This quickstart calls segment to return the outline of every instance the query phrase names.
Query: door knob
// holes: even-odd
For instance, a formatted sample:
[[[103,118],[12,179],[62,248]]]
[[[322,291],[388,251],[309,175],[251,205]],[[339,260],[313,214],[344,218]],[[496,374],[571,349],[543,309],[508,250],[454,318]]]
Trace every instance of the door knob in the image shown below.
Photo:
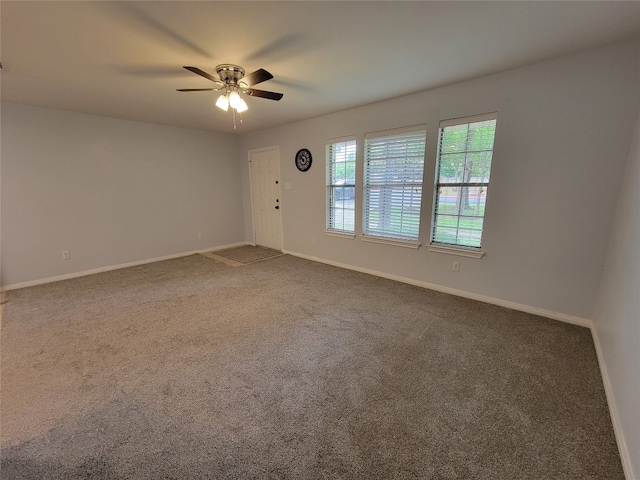
[[[275,209],[279,209],[280,208],[278,204],[277,206],[276,204]]]

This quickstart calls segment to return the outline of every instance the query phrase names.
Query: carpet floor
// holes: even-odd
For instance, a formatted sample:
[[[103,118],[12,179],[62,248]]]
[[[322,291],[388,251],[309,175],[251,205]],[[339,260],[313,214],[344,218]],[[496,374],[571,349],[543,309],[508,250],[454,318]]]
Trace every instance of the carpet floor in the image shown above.
[[[588,329],[285,255],[236,268],[200,255],[192,256],[7,292],[1,336],[1,479],[532,479],[624,479],[591,335]]]

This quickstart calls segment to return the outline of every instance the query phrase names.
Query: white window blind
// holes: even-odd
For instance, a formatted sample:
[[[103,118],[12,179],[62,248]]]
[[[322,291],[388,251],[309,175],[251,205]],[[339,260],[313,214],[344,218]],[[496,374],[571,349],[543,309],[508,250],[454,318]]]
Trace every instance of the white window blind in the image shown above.
[[[484,216],[493,152],[496,124],[496,114],[483,115],[440,122],[438,153],[436,171],[436,182],[431,243],[477,249],[481,247]]]
[[[347,233],[355,233],[355,180],[356,158],[356,140],[352,137],[330,140],[326,145],[326,184],[327,216],[326,225],[328,230]]]
[[[381,132],[365,134],[364,191],[363,234],[366,235],[413,241],[417,241],[419,233],[423,175],[426,138],[426,129],[423,125]]]

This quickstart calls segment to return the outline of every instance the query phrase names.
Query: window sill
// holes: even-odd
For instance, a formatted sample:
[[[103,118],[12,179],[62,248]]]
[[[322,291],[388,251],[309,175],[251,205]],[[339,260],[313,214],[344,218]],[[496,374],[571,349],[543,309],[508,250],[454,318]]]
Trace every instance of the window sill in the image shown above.
[[[355,235],[354,233],[350,233],[338,231],[329,230],[325,230],[324,232],[326,236],[328,236],[347,239],[351,239],[351,240],[355,239]]]
[[[362,236],[361,239],[366,242],[377,243],[407,248],[418,249],[421,243],[407,240],[392,239],[380,237]]]
[[[484,256],[484,252],[477,249],[454,246],[447,246],[435,244],[428,245],[428,251],[439,253],[461,256],[466,257],[479,259]]]

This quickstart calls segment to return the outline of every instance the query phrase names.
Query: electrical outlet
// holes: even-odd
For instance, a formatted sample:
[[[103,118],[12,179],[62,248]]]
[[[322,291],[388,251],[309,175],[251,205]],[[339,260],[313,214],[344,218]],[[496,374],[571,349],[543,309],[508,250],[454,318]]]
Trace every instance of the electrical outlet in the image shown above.
[[[203,237],[203,236],[202,232],[198,232],[197,234],[197,238],[200,239],[204,238]]]
[[[63,260],[68,260],[70,259],[70,255],[69,251],[64,251],[63,250],[62,255]]]
[[[312,244],[316,244],[316,237],[312,237],[311,242]]]
[[[455,260],[452,264],[452,271],[457,272],[459,272],[460,268],[460,263],[456,261]]]

